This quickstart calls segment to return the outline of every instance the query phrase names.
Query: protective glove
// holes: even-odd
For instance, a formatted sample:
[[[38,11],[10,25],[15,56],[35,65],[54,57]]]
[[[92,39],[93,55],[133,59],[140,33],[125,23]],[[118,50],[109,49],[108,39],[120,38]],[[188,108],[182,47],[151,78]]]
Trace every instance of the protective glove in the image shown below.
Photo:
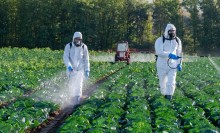
[[[182,66],[179,64],[178,63],[177,69],[178,71],[182,71]]]
[[[69,67],[67,68],[70,72],[74,70],[73,69],[71,66],[67,66]]]
[[[89,73],[91,72],[87,71],[85,72],[85,76],[88,80],[89,77]]]
[[[171,53],[167,56],[171,59],[178,60],[180,57],[174,54]]]

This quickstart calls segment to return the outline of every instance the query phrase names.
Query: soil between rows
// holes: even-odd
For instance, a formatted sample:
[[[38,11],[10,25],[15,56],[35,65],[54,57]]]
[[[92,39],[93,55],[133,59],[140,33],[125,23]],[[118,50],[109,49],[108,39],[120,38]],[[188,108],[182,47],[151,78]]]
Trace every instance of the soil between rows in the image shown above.
[[[81,97],[81,101],[79,105],[73,107],[71,106],[56,111],[51,113],[49,118],[44,122],[37,127],[33,129],[29,129],[25,132],[30,133],[55,133],[58,128],[64,121],[67,118],[76,110],[78,106],[82,105],[85,101],[98,87],[100,85],[107,80],[108,77],[116,73],[125,67],[122,67],[117,70],[106,76],[99,80],[94,84],[90,86],[85,89],[83,89],[87,91],[83,91],[83,96]]]

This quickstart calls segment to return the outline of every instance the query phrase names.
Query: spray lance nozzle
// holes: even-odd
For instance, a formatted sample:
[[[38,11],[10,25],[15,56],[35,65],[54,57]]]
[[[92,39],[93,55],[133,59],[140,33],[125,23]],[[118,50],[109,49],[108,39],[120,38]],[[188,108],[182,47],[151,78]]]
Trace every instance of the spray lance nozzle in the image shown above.
[[[178,65],[180,65],[182,63],[182,56],[175,56],[175,57],[169,56],[169,59],[167,60],[167,63],[168,65],[171,69],[177,69],[178,68]],[[170,65],[170,59],[179,60],[179,64],[177,64],[177,66],[172,66]],[[179,59],[180,59],[180,60]]]
[[[175,60],[181,59],[183,57],[177,56],[175,57],[171,57],[170,59],[170,56],[168,60],[172,59]]]
[[[178,60],[179,58],[183,58],[174,54],[170,53],[168,56],[169,60],[170,59]]]

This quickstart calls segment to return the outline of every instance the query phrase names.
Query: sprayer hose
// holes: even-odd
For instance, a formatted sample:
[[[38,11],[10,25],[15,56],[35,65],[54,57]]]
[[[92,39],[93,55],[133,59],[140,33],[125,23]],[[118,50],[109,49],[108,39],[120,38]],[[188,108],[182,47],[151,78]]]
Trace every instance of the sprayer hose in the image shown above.
[[[178,65],[182,63],[182,57],[179,57],[180,61],[180,63],[175,67],[171,67],[169,64],[169,62],[171,58],[170,57],[167,61],[167,65],[172,69],[177,69]]]

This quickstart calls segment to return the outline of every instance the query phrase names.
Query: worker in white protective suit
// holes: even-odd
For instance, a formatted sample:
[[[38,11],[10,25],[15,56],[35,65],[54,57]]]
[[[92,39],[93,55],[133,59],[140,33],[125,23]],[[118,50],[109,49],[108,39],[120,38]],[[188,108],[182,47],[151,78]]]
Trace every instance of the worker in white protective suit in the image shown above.
[[[159,80],[160,90],[162,94],[163,95],[164,95],[166,99],[171,100],[175,90],[176,84],[176,76],[177,70],[180,71],[182,70],[182,45],[181,41],[176,35],[176,29],[174,25],[172,24],[167,24],[165,31],[163,36],[158,38],[155,43],[155,50],[157,57],[156,61],[157,73]]]
[[[73,41],[65,45],[64,53],[63,57],[64,63],[67,69],[66,73],[69,80],[69,86],[70,92],[72,96],[72,101],[73,105],[76,105],[80,103],[80,99],[82,95],[83,80],[85,76],[86,79],[90,78],[89,77],[90,70],[89,55],[87,46],[82,42],[82,33],[80,32],[75,32],[73,36]]]

